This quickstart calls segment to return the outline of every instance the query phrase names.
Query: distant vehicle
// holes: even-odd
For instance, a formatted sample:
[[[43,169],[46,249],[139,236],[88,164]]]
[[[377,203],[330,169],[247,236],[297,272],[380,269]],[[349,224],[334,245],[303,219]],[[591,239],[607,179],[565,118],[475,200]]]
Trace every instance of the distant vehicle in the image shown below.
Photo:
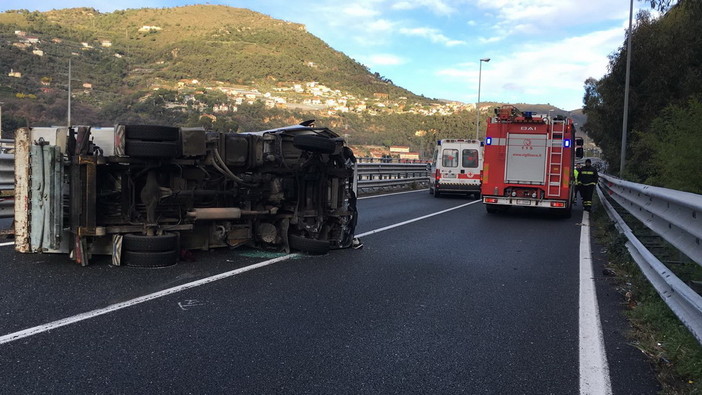
[[[571,215],[572,204],[574,200],[574,181],[573,177],[574,159],[582,156],[582,139],[574,140],[575,128],[571,119],[559,116],[553,118],[537,116],[529,112],[522,113],[513,106],[505,105],[495,111],[495,117],[488,120],[484,152],[484,161],[481,189],[485,206],[488,213],[503,211],[513,206],[549,208],[567,217]]]
[[[433,158],[430,167],[430,192],[437,198],[446,193],[457,193],[480,195],[480,175],[483,164],[483,151],[480,141],[467,139],[444,139],[438,141],[433,154]]]
[[[332,249],[352,246],[357,218],[354,163],[355,157],[342,138],[327,128],[315,127],[309,121],[298,125],[246,134],[208,132],[200,128],[136,125],[118,125],[113,128],[77,127],[67,128],[24,128],[16,131],[16,249],[21,252],[68,253],[73,260],[85,266],[94,254],[110,254],[114,265],[157,267],[175,264],[184,251],[247,245],[281,251],[298,250],[313,253],[324,253]]]

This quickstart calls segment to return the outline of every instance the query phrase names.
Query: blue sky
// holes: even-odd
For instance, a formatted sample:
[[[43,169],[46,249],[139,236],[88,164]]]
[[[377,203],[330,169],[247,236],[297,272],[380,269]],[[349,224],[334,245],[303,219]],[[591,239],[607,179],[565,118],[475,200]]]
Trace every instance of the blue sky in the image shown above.
[[[41,0],[30,2],[23,0],[1,0],[0,11],[23,9],[44,11],[63,8],[91,7],[103,12],[133,8],[159,8],[197,4],[218,4],[250,9],[278,19],[305,24],[308,30],[331,46],[412,92],[429,97],[473,103],[477,101],[480,58],[491,58],[490,62],[482,64],[480,101],[551,104],[565,110],[581,108],[584,82],[588,77],[600,78],[607,73],[608,56],[622,46],[628,22],[629,0],[301,0],[213,0],[205,2],[173,0]],[[634,4],[634,13],[640,8],[648,8],[648,3],[636,0]]]

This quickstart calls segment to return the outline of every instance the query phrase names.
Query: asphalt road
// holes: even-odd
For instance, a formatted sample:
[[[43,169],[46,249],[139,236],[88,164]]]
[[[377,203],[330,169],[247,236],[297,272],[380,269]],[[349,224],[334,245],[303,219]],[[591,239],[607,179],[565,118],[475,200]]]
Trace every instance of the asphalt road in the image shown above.
[[[427,393],[574,394],[579,392],[578,254],[582,212],[576,211],[571,219],[558,219],[540,211],[516,210],[507,214],[487,215],[481,203],[462,197],[434,198],[424,191],[359,200],[360,222],[356,233],[362,235],[363,249],[333,251],[323,256],[299,256],[55,328],[40,330],[30,336],[0,344],[0,393],[378,393]],[[149,270],[109,266],[107,258],[83,269],[60,255],[24,255],[0,246],[0,336],[63,319],[149,294],[282,256],[254,250],[224,250],[196,254],[196,262],[184,262],[167,269]],[[655,393],[658,389],[643,356],[620,335],[625,330],[615,293],[607,293],[607,283],[599,284],[608,300],[599,304],[608,323],[605,333],[614,393]]]

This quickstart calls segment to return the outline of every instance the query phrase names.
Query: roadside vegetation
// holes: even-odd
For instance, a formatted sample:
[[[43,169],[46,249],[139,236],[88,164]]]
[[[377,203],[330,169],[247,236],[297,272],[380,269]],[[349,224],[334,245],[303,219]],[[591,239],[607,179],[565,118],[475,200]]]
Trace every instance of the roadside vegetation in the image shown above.
[[[632,37],[629,109],[629,126],[626,165],[622,176],[632,181],[698,193],[702,193],[702,180],[699,175],[702,168],[702,130],[699,126],[702,116],[702,30],[702,2],[695,0],[680,0],[672,8],[668,0],[653,0],[653,6],[667,11],[662,17],[655,19],[645,10],[637,15]],[[609,73],[598,80],[591,78],[585,81],[584,112],[588,118],[583,129],[601,149],[612,174],[619,174],[627,48],[624,42],[621,48],[610,56]]]
[[[593,234],[599,244],[606,250],[607,262],[606,273],[616,279],[616,289],[621,295],[625,309],[624,313],[630,321],[631,329],[627,335],[631,341],[630,345],[637,348],[646,355],[655,369],[664,394],[702,394],[702,347],[690,332],[668,307],[630,256],[626,246],[626,237],[620,234],[606,213],[601,204],[597,201],[597,209],[593,211],[592,218]],[[677,274],[680,279],[699,290],[702,278],[702,268],[682,255],[658,237],[652,236],[652,232],[632,216],[624,215],[624,219],[638,238],[643,241],[656,256]]]
[[[632,35],[631,69],[626,167],[620,173],[620,163],[625,75],[627,52],[626,43],[610,57],[609,73],[599,80],[591,78],[585,81],[584,112],[588,119],[583,129],[602,150],[603,157],[609,164],[608,173],[616,174],[631,181],[700,194],[702,189],[702,130],[699,125],[702,120],[702,33],[702,2],[695,0],[652,0],[650,6],[665,13],[659,18],[654,18],[646,11],[638,13]],[[665,394],[702,394],[702,346],[668,307],[631,258],[625,246],[626,238],[619,234],[601,206],[593,212],[593,234],[607,252],[609,273],[618,280],[617,290],[621,293],[632,328],[629,334],[632,345],[646,354],[654,366]],[[682,280],[698,292],[702,291],[702,268],[661,239],[633,217],[625,214],[624,218],[637,236],[655,256]]]

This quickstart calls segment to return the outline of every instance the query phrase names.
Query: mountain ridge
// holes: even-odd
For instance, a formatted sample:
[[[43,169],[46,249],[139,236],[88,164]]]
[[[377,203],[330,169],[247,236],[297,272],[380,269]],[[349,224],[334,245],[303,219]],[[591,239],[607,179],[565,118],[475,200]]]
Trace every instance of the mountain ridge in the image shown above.
[[[201,125],[219,129],[238,131],[281,126],[314,116],[362,142],[421,145],[415,137],[427,130],[438,136],[455,137],[474,129],[475,105],[427,98],[410,92],[331,47],[307,31],[304,25],[276,19],[247,9],[216,5],[196,5],[160,9],[144,8],[102,13],[90,8],[74,8],[41,12],[16,10],[0,13],[0,99],[10,111],[4,127],[61,123],[68,90],[67,63],[71,62],[71,86],[75,121],[87,124],[126,122],[156,123],[173,122],[188,126]]]

